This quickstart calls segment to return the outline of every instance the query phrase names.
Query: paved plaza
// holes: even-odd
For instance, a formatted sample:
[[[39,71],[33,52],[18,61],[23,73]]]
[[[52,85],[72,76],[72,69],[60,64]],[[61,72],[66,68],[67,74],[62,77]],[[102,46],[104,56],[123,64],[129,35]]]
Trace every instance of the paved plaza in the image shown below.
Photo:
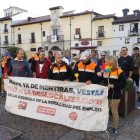
[[[114,140],[140,140],[140,110],[136,109],[132,111],[131,112],[126,119],[122,116],[120,116],[120,119],[118,129],[118,135],[114,137],[109,136],[111,131],[107,132],[109,133],[103,132],[90,132],[77,130],[72,128],[57,124],[53,123],[36,120],[12,114],[6,111],[4,107],[4,98],[0,98],[0,140],[105,140],[103,139],[109,140],[107,139]],[[110,127],[112,122],[112,117],[110,117],[110,123],[109,121]],[[140,103],[136,102],[137,107]]]

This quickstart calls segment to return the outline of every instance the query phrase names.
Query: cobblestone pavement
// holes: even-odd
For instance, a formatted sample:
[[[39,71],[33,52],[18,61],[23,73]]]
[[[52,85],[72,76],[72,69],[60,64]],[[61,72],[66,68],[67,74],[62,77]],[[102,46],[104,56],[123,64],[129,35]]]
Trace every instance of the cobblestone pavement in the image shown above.
[[[126,119],[120,116],[120,119],[118,129],[118,134],[115,138],[110,136],[111,129],[108,133],[104,132],[91,132],[81,131],[74,129],[62,125],[36,120],[12,114],[6,111],[4,107],[4,98],[0,98],[0,140],[59,140],[105,140],[103,139],[109,140],[107,139],[114,140],[140,140],[140,110],[136,109],[132,111],[131,112]],[[109,124],[111,127],[112,121],[112,117],[110,117],[110,121]],[[140,105],[137,101],[137,106],[138,104]]]

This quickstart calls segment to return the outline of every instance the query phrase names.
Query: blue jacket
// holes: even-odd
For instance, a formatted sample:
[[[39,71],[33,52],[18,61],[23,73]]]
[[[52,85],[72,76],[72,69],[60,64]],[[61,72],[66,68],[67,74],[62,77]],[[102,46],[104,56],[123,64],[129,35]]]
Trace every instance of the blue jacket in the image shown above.
[[[21,77],[32,77],[32,72],[29,65],[28,61],[25,60],[25,59],[18,61],[17,60],[16,58],[12,60],[9,67],[8,71],[6,72],[8,76],[12,71],[12,76]]]

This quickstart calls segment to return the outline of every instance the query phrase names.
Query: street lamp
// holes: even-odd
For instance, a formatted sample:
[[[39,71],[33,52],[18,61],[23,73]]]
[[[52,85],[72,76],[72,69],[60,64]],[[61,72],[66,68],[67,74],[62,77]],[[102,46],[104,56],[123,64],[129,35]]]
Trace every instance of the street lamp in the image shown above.
[[[70,57],[71,55],[71,19],[73,19],[73,17],[70,17]]]

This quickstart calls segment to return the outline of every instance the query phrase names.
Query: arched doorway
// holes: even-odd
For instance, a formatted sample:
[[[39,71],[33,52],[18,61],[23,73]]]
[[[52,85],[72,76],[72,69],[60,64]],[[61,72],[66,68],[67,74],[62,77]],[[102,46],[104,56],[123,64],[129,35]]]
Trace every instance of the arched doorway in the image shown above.
[[[58,50],[60,48],[56,46],[53,46],[51,49],[51,51],[56,50]]]

